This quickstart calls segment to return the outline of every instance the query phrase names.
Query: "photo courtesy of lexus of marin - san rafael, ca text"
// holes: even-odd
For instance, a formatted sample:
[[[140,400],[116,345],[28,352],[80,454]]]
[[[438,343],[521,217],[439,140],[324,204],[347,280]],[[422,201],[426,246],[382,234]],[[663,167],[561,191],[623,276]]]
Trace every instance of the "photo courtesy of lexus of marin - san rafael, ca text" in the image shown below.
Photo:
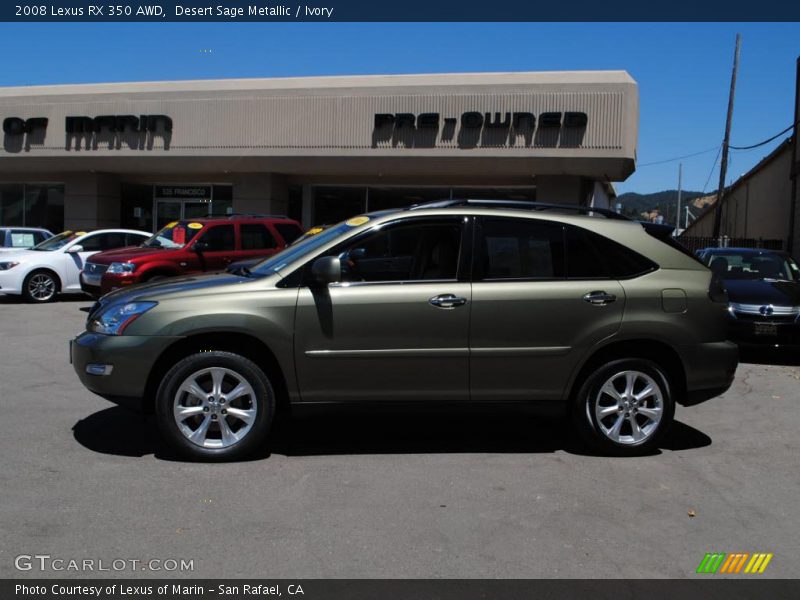
[[[0,598],[244,598],[278,596],[314,599],[579,597],[590,590],[604,598],[796,598],[800,557],[797,467],[800,455],[800,147],[800,24],[786,22],[747,22],[743,6],[739,23],[719,23],[672,5],[670,22],[539,22],[529,9],[494,23],[445,1],[472,16],[454,24],[432,6],[426,23],[386,14],[383,7],[249,5],[233,1],[218,6],[105,7],[101,15],[82,2],[1,12],[0,122],[0,337],[6,349],[0,371],[0,499]]]

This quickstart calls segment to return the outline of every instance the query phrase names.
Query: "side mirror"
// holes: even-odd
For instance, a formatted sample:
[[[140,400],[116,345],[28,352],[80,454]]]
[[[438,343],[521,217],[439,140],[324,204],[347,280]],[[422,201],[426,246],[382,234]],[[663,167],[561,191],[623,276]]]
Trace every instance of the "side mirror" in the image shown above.
[[[80,244],[76,244],[71,246],[65,250],[66,253],[75,254],[79,253],[84,251],[84,247]]]
[[[193,243],[192,250],[197,253],[200,254],[208,250],[209,246],[207,242],[200,241]]]
[[[315,282],[324,285],[341,281],[342,277],[342,272],[340,258],[333,256],[327,256],[316,259],[312,265],[311,273]]]

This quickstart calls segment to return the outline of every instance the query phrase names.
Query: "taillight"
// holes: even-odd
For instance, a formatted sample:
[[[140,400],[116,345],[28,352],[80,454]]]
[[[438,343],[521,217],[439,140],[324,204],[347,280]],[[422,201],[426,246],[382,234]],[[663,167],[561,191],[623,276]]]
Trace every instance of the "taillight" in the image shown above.
[[[709,289],[709,298],[714,302],[728,304],[728,295],[723,282],[717,275],[712,273]]]

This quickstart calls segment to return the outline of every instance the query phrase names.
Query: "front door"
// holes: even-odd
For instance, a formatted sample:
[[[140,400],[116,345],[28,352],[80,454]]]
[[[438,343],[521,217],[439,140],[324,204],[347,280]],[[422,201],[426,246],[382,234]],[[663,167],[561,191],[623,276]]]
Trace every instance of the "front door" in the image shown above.
[[[477,222],[470,340],[471,396],[473,400],[552,400],[561,398],[567,382],[587,350],[619,329],[625,303],[624,290],[618,281],[599,272],[581,271],[574,252],[569,268],[567,262],[568,228],[557,222],[519,218],[487,218]],[[596,254],[584,258],[599,266],[604,258]]]
[[[385,226],[359,236],[333,251],[342,260],[344,281],[326,286],[304,285],[299,291],[295,331],[295,358],[301,396],[304,402],[416,400],[468,400],[468,334],[471,305],[471,286],[463,274],[464,219],[458,218],[421,218]]]

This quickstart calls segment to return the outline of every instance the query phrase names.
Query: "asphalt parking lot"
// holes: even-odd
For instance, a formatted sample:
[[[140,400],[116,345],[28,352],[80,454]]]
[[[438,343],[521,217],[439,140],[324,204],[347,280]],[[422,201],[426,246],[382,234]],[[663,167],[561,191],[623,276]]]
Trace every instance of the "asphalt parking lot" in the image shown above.
[[[105,402],[83,389],[68,363],[67,340],[83,328],[85,299],[75,298],[43,306],[31,306],[0,296],[0,338],[4,350],[0,368],[0,532],[0,577],[103,576],[110,573],[17,571],[13,559],[20,554],[45,554],[64,559],[192,559],[195,570],[169,576],[260,577],[346,577],[561,578],[696,577],[694,571],[706,552],[773,552],[774,557],[763,577],[795,577],[800,570],[800,460],[800,361],[786,355],[748,357],[755,361],[780,360],[785,365],[741,364],[733,388],[723,396],[694,408],[677,408],[677,423],[658,454],[630,460],[586,455],[560,419],[538,417],[521,410],[381,414],[357,413],[303,415],[282,425],[270,451],[251,461],[234,464],[195,464],[178,461],[160,444],[154,424]],[[127,571],[122,576],[159,577],[164,573]]]

